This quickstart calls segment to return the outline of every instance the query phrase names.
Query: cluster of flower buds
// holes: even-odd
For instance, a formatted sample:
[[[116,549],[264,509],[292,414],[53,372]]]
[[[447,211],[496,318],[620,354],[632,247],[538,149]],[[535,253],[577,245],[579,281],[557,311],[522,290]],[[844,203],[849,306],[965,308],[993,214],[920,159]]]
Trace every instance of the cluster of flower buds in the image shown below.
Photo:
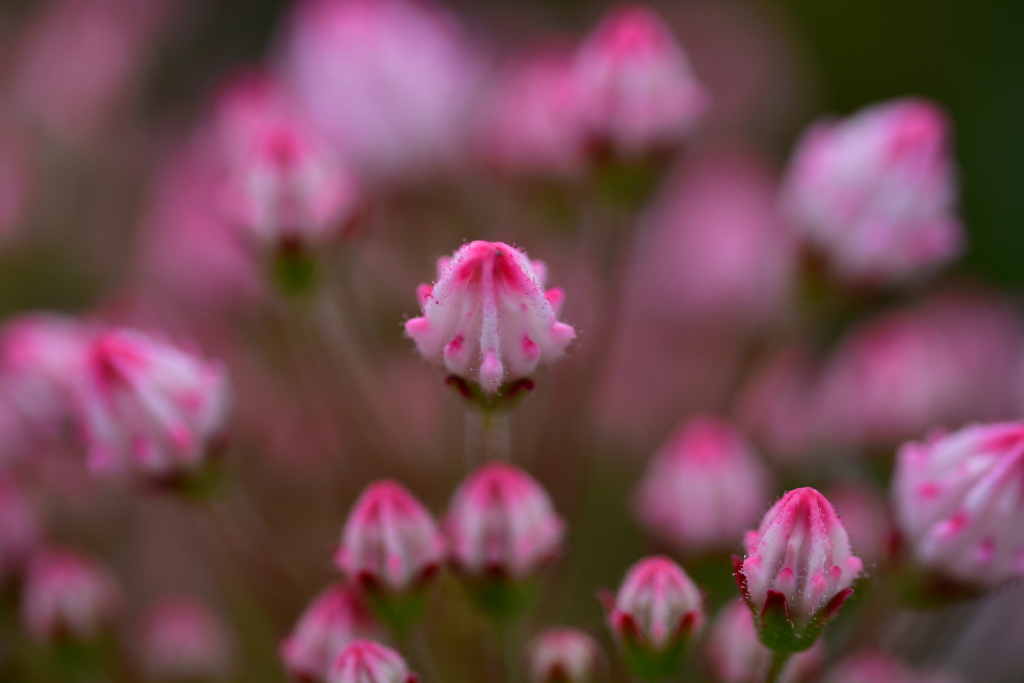
[[[339,582],[325,589],[306,610],[289,636],[281,644],[280,653],[286,669],[295,679],[304,683],[324,683],[330,668],[349,644],[358,639],[375,637],[376,630],[372,616],[357,589]]]
[[[844,120],[821,122],[811,128],[798,143],[786,183],[786,201],[792,219],[813,249],[825,257],[837,277],[854,283],[891,284],[917,276],[951,260],[962,249],[962,227],[954,212],[956,181],[949,146],[949,127],[944,113],[932,102],[905,98],[869,107]]]
[[[768,503],[768,475],[744,436],[726,421],[715,416],[705,415],[690,419],[673,434],[651,462],[634,500],[637,514],[646,527],[662,538],[690,554],[733,547]]]
[[[143,666],[149,680],[160,683],[213,682],[227,680],[231,669],[231,645],[226,629],[214,613],[203,603],[190,598],[174,597],[163,599],[148,610],[142,625],[141,656]]]
[[[946,435],[934,435],[924,442],[908,442],[899,451],[892,492],[897,523],[904,542],[919,566],[942,577],[975,589],[990,589],[1024,576],[1024,530],[1019,523],[1024,507],[1020,494],[1021,481],[1024,476],[1024,423],[1012,422],[968,427]]]
[[[703,597],[697,587],[679,565],[667,557],[656,556],[643,559],[629,569],[616,596],[603,595],[609,626],[631,670],[648,680],[660,680],[672,676],[681,665],[690,641],[701,628],[705,619]]]
[[[852,591],[851,585],[862,570],[862,561],[852,554],[847,533],[829,501],[813,488],[806,487],[789,491],[766,513],[758,529],[747,533],[745,559],[734,557],[737,581],[743,598],[751,610],[761,641],[775,652],[797,652],[809,649]]]
[[[94,642],[109,630],[121,607],[121,590],[110,572],[98,563],[71,550],[53,549],[40,552],[31,562],[27,571],[21,599],[22,621],[27,632],[36,641],[42,643],[76,642]]]
[[[528,644],[526,656],[530,683],[596,683],[602,679],[605,672],[605,663],[601,647],[593,637],[581,630],[572,628],[556,628],[545,631],[538,635]]]
[[[113,328],[94,335],[86,349],[85,365],[77,391],[77,403],[85,439],[88,445],[88,465],[96,473],[137,474],[158,482],[177,483],[197,476],[223,436],[229,401],[229,388],[225,368],[219,363],[205,360],[161,339],[131,329]]]
[[[434,285],[421,285],[417,293],[424,316],[406,321],[405,328],[424,358],[445,368],[468,396],[485,405],[491,405],[496,397],[508,397],[518,392],[539,366],[558,359],[575,336],[574,328],[557,320],[565,295],[561,289],[544,289],[547,272],[543,263],[531,260],[521,251],[501,242],[474,241],[460,248],[452,257],[439,259],[438,278]]]
[[[351,585],[358,586],[371,601],[382,621],[402,632],[421,615],[427,588],[437,576],[446,558],[445,542],[428,510],[397,482],[385,480],[372,483],[357,501],[345,525],[340,548],[336,555],[336,565]]]

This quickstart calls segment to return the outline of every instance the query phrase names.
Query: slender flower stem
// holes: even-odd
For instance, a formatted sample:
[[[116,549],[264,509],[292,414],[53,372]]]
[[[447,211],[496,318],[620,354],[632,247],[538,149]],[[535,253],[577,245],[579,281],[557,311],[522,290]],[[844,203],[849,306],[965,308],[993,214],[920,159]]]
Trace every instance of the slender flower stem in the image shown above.
[[[465,460],[467,472],[484,463],[497,460],[511,461],[510,412],[502,410],[481,410],[470,406],[466,411],[465,423],[466,433],[466,446]]]
[[[792,652],[773,651],[770,665],[765,678],[765,683],[778,683],[792,655]]]

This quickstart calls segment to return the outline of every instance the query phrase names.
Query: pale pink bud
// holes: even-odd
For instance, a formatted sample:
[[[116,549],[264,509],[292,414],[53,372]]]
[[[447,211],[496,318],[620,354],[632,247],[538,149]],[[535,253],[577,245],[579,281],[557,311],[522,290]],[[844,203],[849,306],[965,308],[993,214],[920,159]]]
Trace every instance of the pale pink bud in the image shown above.
[[[602,678],[603,668],[605,664],[601,647],[594,638],[582,630],[571,628],[558,628],[545,631],[537,636],[528,644],[526,655],[530,683],[593,683]]]
[[[49,643],[61,639],[80,641],[94,640],[110,627],[120,610],[121,592],[112,575],[98,563],[71,550],[48,550],[37,555],[29,564],[21,599],[21,614],[23,623],[30,636],[38,642]]]
[[[329,587],[318,596],[302,615],[291,634],[280,644],[280,654],[289,673],[300,682],[323,683],[326,679],[330,667],[349,644],[356,639],[374,635],[375,629],[372,617],[357,590],[341,583]]]
[[[491,463],[479,468],[466,479],[455,492],[444,525],[447,534],[453,565],[464,575],[477,578],[499,577],[517,580],[528,578],[560,552],[565,528],[564,522],[556,513],[548,493],[525,472],[509,464]]]
[[[272,248],[313,246],[341,233],[352,222],[359,195],[358,183],[330,146],[317,133],[298,109],[272,80],[252,75],[228,86],[220,106],[220,127],[228,159],[228,181],[224,196],[228,218],[242,229],[247,237],[258,245]]]
[[[231,661],[231,643],[227,630],[219,618],[203,603],[187,598],[167,598],[152,606],[145,616],[142,625],[141,658],[149,680],[172,683],[225,680],[230,675]]]
[[[495,88],[485,100],[481,114],[480,146],[488,162],[504,171],[538,174],[569,175],[582,171],[587,161],[587,128],[572,60],[566,55],[556,52],[540,52],[525,56],[507,66],[501,75]]]
[[[12,479],[6,476],[0,476],[0,579],[5,579],[22,568],[41,538],[41,530],[35,507],[25,491]]]
[[[177,478],[195,473],[204,465],[215,440],[223,434],[229,399],[229,389],[225,369],[220,363],[207,361],[165,341],[131,329],[111,329],[96,335],[87,352],[86,366],[79,390],[78,401],[84,435],[89,448],[88,465],[97,473],[135,473],[160,480]]]
[[[750,611],[741,599],[737,599],[724,607],[716,618],[711,627],[706,643],[707,658],[716,679],[722,683],[762,683],[773,653],[761,643]],[[823,663],[824,655],[821,640],[809,650],[794,654],[780,678],[780,683],[796,683],[809,680],[819,671]]]
[[[1006,581],[1024,576],[1024,527],[1020,523],[1024,510],[1024,501],[1020,496],[1020,483],[1024,473],[1024,422],[1011,422],[967,427],[945,436],[935,436],[923,442],[912,442],[900,447],[892,491],[898,527],[919,564],[940,574],[983,588],[996,586]]]
[[[643,559],[629,569],[616,597],[605,596],[608,623],[630,666],[633,670],[653,680],[668,677],[678,668],[690,639],[702,626],[705,617],[702,594],[680,566],[667,557],[656,556]]]
[[[862,561],[851,554],[847,532],[827,499],[813,488],[806,487],[789,491],[766,513],[758,530],[748,532],[745,539],[746,557],[738,569],[738,578],[749,606],[764,620],[766,611],[783,610],[791,623],[803,628],[814,618],[824,618],[833,614],[852,590],[850,586],[862,569]]]
[[[460,153],[470,104],[481,74],[481,61],[468,46],[454,17],[430,3],[405,0],[305,0],[297,4],[292,18],[286,53],[287,71],[297,92],[317,122],[359,168],[379,177],[414,173],[450,161]]]
[[[957,195],[955,172],[949,146],[949,124],[944,113],[930,101],[906,98],[868,107],[843,120],[821,122],[813,126],[797,144],[783,194],[790,214],[810,245],[824,256],[840,278],[859,282],[888,283],[904,280],[947,262],[961,252],[963,240],[962,226],[954,211]]]
[[[436,575],[445,558],[445,543],[430,512],[403,487],[395,481],[385,480],[371,484],[360,497],[351,512],[345,526],[340,547],[335,558],[336,564],[350,582],[371,591],[398,594],[416,590]]]
[[[641,5],[628,5],[614,10],[594,31],[577,53],[576,70],[591,133],[597,140],[610,145],[616,152],[635,156],[659,147],[674,147],[689,132],[708,107],[709,95],[693,74],[689,60],[670,30],[652,9]]]
[[[865,651],[849,656],[837,665],[825,678],[825,683],[961,683],[959,677],[939,671],[915,670],[892,656],[879,651]]]
[[[694,553],[737,545],[744,531],[752,525],[769,502],[768,475],[746,438],[724,419],[710,414],[690,419],[679,427],[661,448],[649,466],[635,497],[635,509],[639,518],[648,529],[687,552]]]
[[[411,673],[406,662],[398,652],[376,642],[361,640],[357,640],[349,645],[332,665],[327,679],[327,683],[415,683],[417,679],[416,675]]]
[[[544,290],[547,269],[541,262],[529,260],[525,253],[501,242],[474,241],[462,247],[450,258],[441,258],[438,263],[438,279],[433,286],[422,284],[417,293],[424,316],[408,320],[405,325],[406,332],[415,342],[420,353],[428,360],[443,366],[453,375],[479,384],[487,394],[496,394],[503,384],[532,376],[540,364],[558,360],[575,336],[574,328],[557,320],[564,298],[562,289]]]
[[[31,427],[49,435],[57,435],[71,411],[71,393],[73,379],[81,375],[88,338],[87,326],[72,318],[56,314],[30,313],[7,320],[0,334],[0,382],[6,395],[14,407],[30,421]]]

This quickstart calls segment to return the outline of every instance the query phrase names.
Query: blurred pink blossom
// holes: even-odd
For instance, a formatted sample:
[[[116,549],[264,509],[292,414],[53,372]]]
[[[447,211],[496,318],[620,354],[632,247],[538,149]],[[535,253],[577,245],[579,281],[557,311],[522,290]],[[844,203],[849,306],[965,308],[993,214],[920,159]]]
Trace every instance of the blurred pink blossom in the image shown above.
[[[406,175],[451,162],[462,154],[470,107],[481,75],[481,59],[469,45],[454,17],[429,2],[406,0],[302,0],[294,9],[286,39],[285,69],[290,80],[316,120],[358,168],[376,176]]]
[[[832,669],[824,679],[825,683],[960,683],[961,678],[944,672],[928,670],[914,670],[892,656],[879,651],[862,651],[849,656]]]
[[[399,653],[390,648],[375,642],[359,640],[348,645],[331,667],[327,680],[328,683],[414,683],[418,680],[415,674],[411,673],[406,662]]]
[[[650,531],[687,553],[697,554],[708,550],[738,546],[744,533],[758,518],[769,502],[768,474],[744,436],[726,420],[712,415],[701,415],[683,422],[660,449],[649,466],[635,495],[634,506],[639,518]]]
[[[324,590],[305,611],[289,636],[280,644],[280,653],[288,672],[299,681],[306,683],[324,683],[331,666],[351,642],[359,638],[372,637],[376,630],[371,614],[356,589],[338,582]]]
[[[954,212],[957,196],[956,178],[950,148],[950,126],[944,112],[930,101],[907,98],[867,107],[844,120],[821,122],[811,127],[796,146],[783,197],[791,217],[812,248],[822,253],[838,277],[849,281],[888,284],[907,279],[946,263],[959,254],[964,240],[961,224]]]
[[[594,638],[582,630],[571,628],[551,628],[533,638],[527,646],[526,657],[530,683],[595,683],[601,679],[605,663],[601,647]]]
[[[226,627],[204,603],[189,598],[166,598],[149,608],[142,623],[141,658],[149,680],[170,683],[182,683],[190,681],[224,681],[231,673],[231,643]]]

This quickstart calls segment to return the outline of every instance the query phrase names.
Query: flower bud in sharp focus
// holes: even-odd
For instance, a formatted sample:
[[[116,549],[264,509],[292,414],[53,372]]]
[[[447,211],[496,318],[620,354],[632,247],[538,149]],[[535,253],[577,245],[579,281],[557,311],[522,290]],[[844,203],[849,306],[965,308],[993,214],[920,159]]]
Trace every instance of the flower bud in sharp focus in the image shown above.
[[[530,683],[594,683],[603,678],[603,668],[605,664],[600,646],[595,639],[585,632],[575,628],[558,628],[544,631],[533,639],[527,646],[527,663]]]
[[[685,552],[694,554],[716,549],[733,547],[769,503],[768,475],[745,437],[724,419],[709,414],[690,419],[677,429],[650,464],[635,496],[635,509],[638,517],[648,529]]]
[[[771,651],[760,642],[750,610],[740,598],[724,606],[714,621],[706,642],[707,659],[716,680],[722,683],[763,683],[772,655]],[[780,679],[780,683],[800,683],[814,679],[814,675],[820,671],[824,658],[823,644],[820,640],[814,647],[791,658]]]
[[[544,290],[547,270],[540,261],[530,261],[523,252],[503,243],[475,241],[462,247],[450,258],[442,258],[438,264],[438,279],[434,285],[421,285],[417,293],[424,316],[408,320],[404,327],[425,359],[444,366],[449,373],[479,387],[487,396],[494,396],[502,387],[530,377],[540,364],[557,360],[575,336],[574,328],[557,320],[564,297],[562,289]]]
[[[643,559],[629,569],[616,597],[604,596],[609,626],[630,668],[637,674],[650,680],[658,680],[671,676],[680,666],[689,641],[700,630],[705,618],[702,595],[684,571],[668,557],[656,556]]]
[[[385,480],[371,484],[357,501],[346,523],[340,547],[335,558],[336,565],[352,585],[359,586],[378,609],[381,619],[390,623],[406,623],[418,617],[422,607],[423,590],[432,578],[436,578],[446,555],[445,542],[432,516],[406,489],[396,482]]]
[[[280,645],[280,653],[286,669],[293,678],[304,683],[322,683],[326,680],[330,667],[348,645],[356,639],[375,636],[375,627],[372,617],[357,590],[342,583],[337,583],[324,590],[305,611],[291,633]]]
[[[905,542],[919,565],[937,574],[981,589],[995,587],[1009,580],[1024,577],[1024,468],[1024,422],[969,426],[946,435],[934,435],[925,441],[908,443],[900,447],[892,489],[897,524]]]
[[[870,106],[845,119],[821,122],[812,126],[797,144],[785,183],[784,198],[790,216],[811,247],[825,258],[835,275],[843,280],[869,284],[891,284],[906,280],[947,263],[960,253],[964,241],[962,225],[954,212],[957,198],[956,176],[950,149],[948,117],[937,105],[925,100],[907,98]]]
[[[120,609],[121,591],[114,579],[106,569],[94,561],[69,550],[47,550],[34,557],[28,568],[21,598],[21,614],[24,627],[33,640],[40,643],[54,643],[60,641],[87,642],[95,640],[110,628]]]
[[[148,680],[164,683],[190,683],[223,681],[229,677],[231,665],[231,645],[227,631],[215,614],[203,603],[187,598],[166,598],[149,609],[142,623],[142,662]]]
[[[825,624],[837,611],[852,590],[850,586],[862,569],[862,561],[851,554],[847,533],[829,501],[814,488],[807,487],[789,491],[766,513],[758,530],[748,532],[745,540],[746,559],[734,558],[741,593],[752,611],[762,642],[771,649],[779,651],[801,651],[811,647]]]
[[[371,641],[360,640],[352,643],[345,649],[331,667],[327,683],[414,683],[418,680],[415,674],[411,673],[405,661],[399,653],[387,647]]]
[[[130,329],[111,329],[96,335],[89,348],[78,397],[78,407],[88,451],[88,465],[96,473],[133,473],[160,482],[176,481],[197,474],[207,461],[214,443],[223,433],[229,399],[229,389],[225,369],[220,363],[208,361],[158,338]]]
[[[627,156],[636,156],[662,148],[674,148],[691,130],[708,108],[709,95],[693,74],[688,58],[670,30],[653,10],[640,4],[619,7],[606,17],[579,49],[576,60],[576,72],[583,104],[593,139],[610,147],[614,152]]]

